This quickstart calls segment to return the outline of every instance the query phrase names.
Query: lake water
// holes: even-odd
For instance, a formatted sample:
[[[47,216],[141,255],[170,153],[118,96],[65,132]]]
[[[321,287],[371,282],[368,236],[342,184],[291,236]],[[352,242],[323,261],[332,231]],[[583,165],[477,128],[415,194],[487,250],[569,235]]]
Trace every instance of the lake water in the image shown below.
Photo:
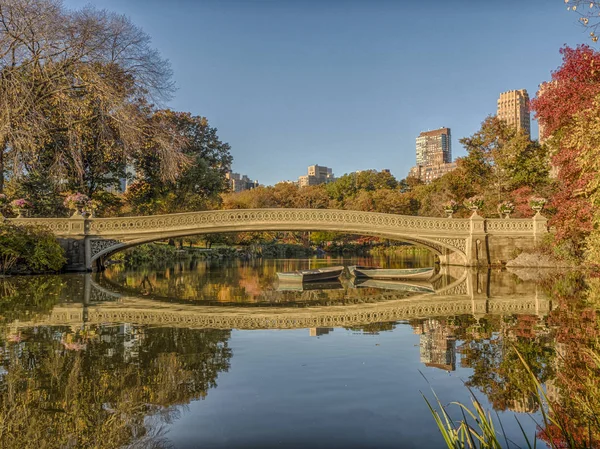
[[[387,267],[428,266],[433,262],[426,255],[418,259],[332,259],[233,261],[184,261],[169,265],[128,269],[117,265],[100,274],[1,278],[0,283],[0,447],[46,447],[303,448],[406,448],[445,447],[423,395],[435,403],[432,389],[455,418],[460,419],[459,407],[447,404],[455,400],[469,405],[473,394],[487,410],[497,411],[508,440],[519,446],[526,446],[517,418],[530,438],[537,433],[548,439],[533,421],[542,422],[537,405],[527,389],[528,374],[519,359],[521,353],[544,384],[549,398],[568,411],[570,426],[577,430],[589,421],[575,399],[590,392],[599,374],[578,355],[598,344],[597,308],[584,291],[585,281],[579,274],[544,276],[536,271],[474,271],[458,267],[444,268],[427,284],[387,283],[360,284],[348,280],[316,286],[292,287],[278,283],[275,272],[330,265],[371,264]]]

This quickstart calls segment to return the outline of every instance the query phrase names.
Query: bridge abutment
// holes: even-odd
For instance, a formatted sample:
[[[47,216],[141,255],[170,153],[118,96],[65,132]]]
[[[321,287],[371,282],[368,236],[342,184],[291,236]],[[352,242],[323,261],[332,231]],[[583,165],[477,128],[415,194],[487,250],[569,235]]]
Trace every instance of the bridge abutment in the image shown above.
[[[470,234],[467,240],[467,246],[466,255],[467,257],[466,266],[485,266],[489,265],[489,257],[488,236],[486,232],[486,220],[474,211],[470,219]]]
[[[82,272],[89,271],[89,254],[86,243],[87,237],[87,221],[85,217],[81,215],[75,215],[67,219],[64,219],[65,223],[63,227],[66,232],[57,233],[57,240],[65,252],[67,263],[65,267],[66,271],[75,272]]]

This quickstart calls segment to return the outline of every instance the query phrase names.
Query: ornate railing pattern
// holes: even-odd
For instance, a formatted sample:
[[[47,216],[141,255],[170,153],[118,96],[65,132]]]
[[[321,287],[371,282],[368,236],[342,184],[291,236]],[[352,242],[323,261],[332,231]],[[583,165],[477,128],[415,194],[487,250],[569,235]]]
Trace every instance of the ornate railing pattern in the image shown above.
[[[18,224],[24,224],[40,226],[47,228],[57,235],[68,235],[71,230],[71,220],[66,218],[27,218],[19,219],[16,218],[12,219],[7,219],[11,222]]]
[[[488,232],[501,233],[514,233],[525,232],[529,233],[533,232],[534,228],[534,221],[531,219],[486,219],[486,229]]]
[[[284,222],[304,224],[330,224],[369,225],[413,231],[450,231],[467,232],[470,228],[469,219],[456,219],[417,217],[368,212],[320,209],[251,209],[247,210],[232,210],[210,211],[153,216],[149,217],[130,217],[99,219],[89,219],[89,234],[101,235],[127,232],[154,231],[176,228],[205,227],[230,224],[235,225],[246,223],[265,223]]]
[[[442,233],[449,232],[460,235],[469,233],[471,229],[471,220],[465,219],[407,216],[369,212],[319,209],[250,209],[246,210],[227,210],[194,212],[152,216],[141,216],[108,218],[72,219],[66,218],[40,218],[10,219],[14,223],[32,224],[46,227],[58,235],[74,234],[73,224],[83,223],[83,227],[76,226],[75,230],[82,231],[87,235],[107,236],[111,235],[136,234],[144,232],[160,232],[172,229],[190,229],[230,225],[234,226],[246,224],[280,223],[284,222],[308,225],[315,224],[346,225],[363,225],[409,232],[427,232]],[[532,232],[534,228],[534,221],[530,219],[485,219],[485,228],[487,232],[506,233]]]
[[[318,312],[302,309],[292,312],[279,309],[264,310],[260,313],[240,313],[239,309],[229,312],[223,308],[213,309],[213,313],[202,311],[198,307],[184,310],[180,307],[165,307],[155,310],[145,302],[127,298],[119,307],[101,304],[88,307],[85,319],[82,306],[56,307],[47,319],[34,323],[38,325],[64,325],[84,322],[95,323],[125,322],[138,324],[230,329],[255,329],[276,328],[281,329],[323,327],[342,327],[389,321],[470,314],[502,313],[533,314],[548,313],[551,303],[545,299],[520,298],[511,300],[449,298],[441,300],[428,296],[418,300],[410,300],[404,299],[391,304],[366,305],[357,307],[324,308]],[[27,327],[29,323],[21,322],[18,327]]]

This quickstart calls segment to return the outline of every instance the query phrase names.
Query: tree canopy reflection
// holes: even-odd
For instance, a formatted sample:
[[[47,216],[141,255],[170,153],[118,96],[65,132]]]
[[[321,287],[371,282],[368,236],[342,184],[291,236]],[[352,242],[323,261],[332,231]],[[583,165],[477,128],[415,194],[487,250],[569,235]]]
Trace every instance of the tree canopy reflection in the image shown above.
[[[2,350],[4,364],[0,387],[0,440],[6,448],[73,447],[111,448],[123,446],[137,440],[159,445],[160,423],[167,422],[177,414],[179,406],[205,397],[209,389],[216,387],[218,374],[228,370],[231,353],[228,343],[230,332],[222,330],[198,330],[175,328],[141,328],[123,324],[115,326],[95,326],[79,329],[47,327],[29,328],[6,341]],[[158,418],[152,427],[146,418],[149,414]]]
[[[352,288],[346,283],[341,282],[325,284],[298,283],[280,285],[277,279],[276,271],[291,271],[304,268],[308,261],[296,259],[281,261],[283,265],[277,265],[275,261],[252,261],[245,263],[237,261],[226,261],[218,262],[193,260],[167,265],[159,269],[142,267],[133,269],[115,266],[97,276],[95,280],[98,284],[108,289],[126,294],[156,299],[206,305],[237,305],[246,307],[270,305],[301,306],[358,304],[400,298],[417,294],[419,292],[403,291],[394,291],[389,297],[381,294],[384,290],[371,287]],[[320,260],[323,266],[327,264],[327,260]]]

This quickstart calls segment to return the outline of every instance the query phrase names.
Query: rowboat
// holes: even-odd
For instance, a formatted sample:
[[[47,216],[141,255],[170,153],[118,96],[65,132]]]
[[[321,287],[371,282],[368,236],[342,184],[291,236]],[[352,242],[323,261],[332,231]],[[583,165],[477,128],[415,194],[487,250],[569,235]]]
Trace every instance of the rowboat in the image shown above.
[[[393,279],[404,280],[427,280],[433,276],[434,272],[434,268],[430,267],[426,268],[400,269],[383,269],[375,267],[353,266],[348,267],[351,276],[358,278],[365,278],[389,280]]]
[[[339,278],[344,269],[344,266],[335,266],[333,267],[328,267],[316,269],[304,270],[300,270],[289,272],[278,272],[276,273],[280,281],[299,282],[309,282],[331,280]]]
[[[360,278],[355,278],[352,285],[357,288],[374,288],[388,290],[401,291],[419,293],[434,293],[435,291],[433,287],[429,282],[421,281],[411,281],[383,280]]]

